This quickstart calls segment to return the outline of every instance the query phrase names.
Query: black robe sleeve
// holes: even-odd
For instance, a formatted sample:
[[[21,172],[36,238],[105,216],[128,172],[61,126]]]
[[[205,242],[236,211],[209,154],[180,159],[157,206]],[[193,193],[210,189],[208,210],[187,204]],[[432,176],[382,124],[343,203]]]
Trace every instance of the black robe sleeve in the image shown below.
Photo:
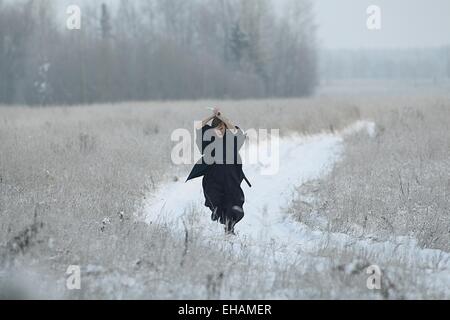
[[[246,135],[244,133],[240,128],[236,126],[237,132],[233,135],[235,136],[235,140],[237,148],[237,150],[240,150],[245,142],[246,138]]]
[[[205,133],[209,130],[213,129],[211,126],[207,125],[200,129],[197,129],[196,136],[196,143],[199,150],[202,155],[204,155],[204,151],[206,148],[212,141],[207,141],[204,139]]]

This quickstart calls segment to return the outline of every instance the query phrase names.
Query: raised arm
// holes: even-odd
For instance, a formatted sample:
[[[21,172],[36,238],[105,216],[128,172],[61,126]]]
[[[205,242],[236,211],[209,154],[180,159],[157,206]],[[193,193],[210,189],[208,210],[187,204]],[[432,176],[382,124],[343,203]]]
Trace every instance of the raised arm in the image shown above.
[[[226,125],[227,129],[231,130],[234,134],[237,132],[237,127],[227,118],[218,110],[217,109],[216,116],[216,117],[220,119]]]
[[[206,126],[209,122],[215,118],[217,118],[221,120],[229,130],[230,130],[235,134],[237,131],[237,127],[227,118],[226,118],[218,108],[214,108],[213,111],[213,115],[210,116],[205,119],[200,123],[199,124],[196,129],[201,129]]]
[[[205,119],[198,125],[197,125],[196,129],[200,130],[201,129],[207,125],[211,120],[215,118],[215,115],[214,114],[210,116]]]

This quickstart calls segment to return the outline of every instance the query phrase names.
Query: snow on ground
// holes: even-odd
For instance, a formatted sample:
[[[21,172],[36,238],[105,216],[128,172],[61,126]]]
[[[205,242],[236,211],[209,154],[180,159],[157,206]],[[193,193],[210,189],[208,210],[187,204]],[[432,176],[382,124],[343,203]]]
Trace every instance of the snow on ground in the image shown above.
[[[375,123],[360,121],[336,134],[326,133],[310,136],[301,136],[297,134],[280,139],[280,169],[277,175],[265,176],[260,174],[260,165],[244,165],[244,171],[254,187],[250,188],[244,183],[242,184],[246,197],[246,202],[244,206],[245,217],[236,227],[237,237],[223,236],[223,227],[211,221],[209,210],[202,205],[204,201],[202,191],[201,178],[185,183],[183,178],[176,182],[172,181],[161,185],[156,193],[148,196],[145,205],[145,220],[149,223],[158,223],[170,225],[174,231],[183,231],[183,222],[189,219],[190,212],[197,212],[195,225],[206,237],[211,244],[229,245],[237,252],[243,248],[257,255],[268,249],[273,250],[273,257],[277,262],[307,259],[316,259],[316,265],[318,269],[330,267],[332,261],[318,257],[316,253],[325,248],[342,252],[348,247],[366,257],[370,257],[372,262],[378,264],[381,268],[395,257],[413,269],[424,275],[423,281],[439,288],[446,296],[450,296],[450,255],[444,251],[419,248],[415,240],[407,237],[399,237],[389,242],[378,242],[368,238],[354,238],[348,235],[314,230],[287,215],[286,210],[294,196],[295,187],[309,181],[323,177],[329,172],[340,158],[344,150],[344,137],[365,130],[369,136],[374,136],[376,128]]]

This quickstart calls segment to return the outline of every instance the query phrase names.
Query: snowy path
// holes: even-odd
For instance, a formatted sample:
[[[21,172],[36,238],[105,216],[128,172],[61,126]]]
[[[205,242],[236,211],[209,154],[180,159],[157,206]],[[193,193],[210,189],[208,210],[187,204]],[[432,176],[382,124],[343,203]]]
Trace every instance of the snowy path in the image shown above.
[[[324,248],[342,250],[350,246],[357,252],[364,256],[370,256],[372,261],[381,266],[391,260],[393,256],[415,269],[429,271],[426,280],[445,291],[446,296],[450,296],[450,255],[439,250],[421,249],[412,238],[401,237],[389,242],[377,242],[363,238],[356,239],[344,234],[315,231],[289,217],[285,212],[293,196],[295,187],[312,180],[324,177],[341,157],[343,151],[343,137],[364,130],[371,136],[375,133],[375,124],[361,121],[336,134],[321,134],[307,137],[295,135],[280,140],[280,172],[273,176],[262,176],[258,165],[244,165],[244,170],[254,186],[249,189],[244,182],[242,185],[246,196],[246,202],[244,206],[245,218],[236,228],[238,234],[237,238],[224,237],[221,225],[211,222],[209,210],[203,207],[203,197],[200,178],[185,184],[183,180],[167,183],[161,186],[155,194],[149,196],[145,204],[145,218],[148,223],[167,223],[175,230],[183,230],[183,219],[189,219],[189,212],[197,211],[195,225],[211,242],[218,241],[226,245],[230,243],[237,252],[244,247],[257,254],[271,247],[274,253],[273,257],[277,262],[304,259],[317,259],[318,268],[327,268],[333,261],[324,261],[314,254]]]

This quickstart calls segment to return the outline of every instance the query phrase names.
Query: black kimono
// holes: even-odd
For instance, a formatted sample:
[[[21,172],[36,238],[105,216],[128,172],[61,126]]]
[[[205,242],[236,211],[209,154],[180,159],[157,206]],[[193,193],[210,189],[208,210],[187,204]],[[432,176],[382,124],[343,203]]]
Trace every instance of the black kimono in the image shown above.
[[[242,162],[239,155],[239,151],[245,141],[245,137],[241,129],[237,128],[237,133],[232,133],[229,129],[222,138],[217,136],[214,129],[208,125],[197,131],[197,144],[204,157],[194,166],[188,180],[198,177],[203,176],[203,190],[205,198],[205,206],[209,208],[212,213],[211,219],[225,225],[227,232],[233,232],[234,227],[244,216],[243,206],[245,199],[241,184],[244,179],[250,185],[242,170]]]

